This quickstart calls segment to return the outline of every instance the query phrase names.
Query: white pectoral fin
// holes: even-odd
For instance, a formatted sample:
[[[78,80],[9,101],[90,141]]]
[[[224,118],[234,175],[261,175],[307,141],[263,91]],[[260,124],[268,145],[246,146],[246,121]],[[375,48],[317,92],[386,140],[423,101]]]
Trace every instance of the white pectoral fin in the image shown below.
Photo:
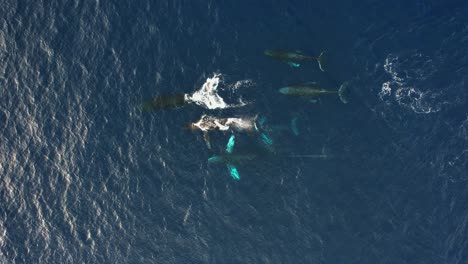
[[[232,136],[230,137],[228,142],[226,146],[226,152],[228,153],[232,153],[233,151],[233,150],[235,143],[235,137],[234,135],[230,135]]]
[[[300,67],[300,64],[298,63],[291,62],[287,62],[288,65],[292,67],[296,67],[294,68]]]
[[[240,180],[240,176],[237,169],[234,165],[230,164],[227,164],[227,167],[230,173],[231,177],[235,180]]]
[[[261,138],[264,144],[268,145],[272,145],[273,144],[273,140],[264,133],[259,134],[261,135]]]

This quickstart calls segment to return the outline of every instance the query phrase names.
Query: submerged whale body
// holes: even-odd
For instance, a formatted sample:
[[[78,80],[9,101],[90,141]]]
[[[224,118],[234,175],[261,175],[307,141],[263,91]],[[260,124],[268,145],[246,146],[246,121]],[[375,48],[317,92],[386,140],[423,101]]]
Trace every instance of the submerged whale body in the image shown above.
[[[203,115],[198,121],[194,123],[190,123],[187,128],[194,130],[199,130],[203,132],[203,136],[206,144],[208,148],[211,148],[211,145],[208,132],[217,130],[221,131],[242,132],[246,132],[252,135],[255,134],[259,134],[262,141],[265,145],[267,145],[270,151],[274,151],[273,146],[273,141],[263,130],[263,126],[261,130],[257,127],[257,123],[258,115],[253,116],[235,117],[218,117],[207,115]],[[261,122],[262,125],[265,122]]]
[[[187,95],[182,93],[181,94],[169,95],[161,95],[146,101],[141,104],[140,108],[144,111],[152,111],[166,109],[172,109],[181,107],[187,103],[186,99]]]
[[[260,155],[256,153],[251,153],[237,154],[233,153],[235,142],[235,135],[231,135],[226,146],[226,151],[222,154],[213,156],[208,159],[209,164],[222,164],[226,165],[227,169],[228,169],[231,176],[234,180],[240,180],[240,175],[238,171],[236,166],[246,161],[251,161],[256,159]]]
[[[322,148],[322,153],[318,154],[296,155],[280,155],[276,152],[271,152],[268,148],[264,148],[256,149],[252,151],[244,153],[234,153],[235,139],[235,135],[231,135],[226,146],[226,151],[222,154],[213,156],[208,159],[208,164],[221,164],[226,166],[231,176],[235,180],[240,180],[240,175],[238,171],[236,166],[244,163],[245,162],[254,162],[259,158],[263,156],[291,158],[303,158],[324,159],[328,159],[330,156],[326,153],[324,148]]]
[[[301,64],[305,62],[310,61],[316,60],[321,71],[324,72],[324,52],[321,53],[318,57],[314,57],[306,55],[301,51],[279,50],[280,49],[276,50],[265,50],[264,53],[265,55],[284,62],[291,66],[292,67],[300,67]]]
[[[305,83],[296,85],[288,86],[281,88],[278,91],[282,94],[290,96],[307,97],[307,98],[319,96],[329,94],[337,94],[342,102],[346,104],[348,102],[345,96],[346,91],[347,87],[347,83],[342,84],[339,89],[335,91],[331,90],[326,90],[320,87],[314,82],[309,82]]]
[[[245,131],[251,133],[257,130],[255,122],[257,117],[246,117],[242,118],[240,117],[236,117],[224,118],[206,115],[203,115],[197,122],[188,124],[188,128],[192,130],[199,130],[203,132],[203,136],[206,144],[209,149],[211,149],[211,145],[209,136],[208,132],[217,130],[222,131],[229,131],[233,132],[236,131],[240,132]]]
[[[206,81],[200,89],[190,94],[179,93],[172,95],[161,95],[144,102],[140,105],[140,109],[144,111],[150,111],[166,109],[172,109],[181,107],[187,104],[195,104],[207,109],[220,109],[246,106],[245,105],[240,98],[238,104],[227,104],[224,100],[217,92],[218,85],[220,81],[220,74],[216,74],[211,78],[207,78]]]

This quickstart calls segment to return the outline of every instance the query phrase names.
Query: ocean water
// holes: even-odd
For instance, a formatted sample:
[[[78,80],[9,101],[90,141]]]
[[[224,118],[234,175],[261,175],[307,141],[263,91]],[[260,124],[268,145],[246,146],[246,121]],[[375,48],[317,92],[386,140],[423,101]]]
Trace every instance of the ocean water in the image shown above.
[[[0,263],[389,263],[468,263],[468,4],[464,1],[331,1],[27,1],[1,0],[0,12]],[[224,151],[229,135],[221,132],[211,134],[212,150],[207,148],[201,134],[183,129],[186,124],[197,120],[204,114],[219,116],[262,115],[272,124],[286,124],[294,117],[298,119],[299,137],[285,131],[272,134],[274,144],[282,154],[238,165],[241,181],[232,180],[226,167],[208,164],[207,159]],[[163,94],[185,93],[192,94],[218,74],[219,78],[218,92],[227,105],[246,104],[241,107],[209,109],[194,103],[178,109],[142,113],[137,106],[145,100]],[[306,81],[315,81],[331,91],[347,81],[349,104],[343,104],[334,96],[323,97],[316,104],[299,98],[288,98],[277,92],[280,87]],[[295,68],[262,55],[264,50],[277,48],[301,50],[313,57],[325,50],[327,55],[326,73],[321,72],[314,61]],[[238,135],[236,144],[241,148],[248,147],[253,139],[248,135]],[[330,157],[324,160],[305,157],[319,153],[325,148]]]

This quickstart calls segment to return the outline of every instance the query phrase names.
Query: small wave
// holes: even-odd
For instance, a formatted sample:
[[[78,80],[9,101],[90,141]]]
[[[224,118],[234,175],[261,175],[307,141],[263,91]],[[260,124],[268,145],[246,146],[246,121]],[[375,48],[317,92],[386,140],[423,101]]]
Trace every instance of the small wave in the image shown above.
[[[228,85],[227,88],[230,90],[236,90],[241,88],[245,88],[254,86],[256,84],[252,81],[254,80],[246,79],[244,80],[240,80],[236,82],[233,84]]]
[[[446,141],[441,147],[437,154],[436,162],[435,163],[438,167],[438,174],[447,178],[450,182],[455,183],[464,182],[468,181],[466,173],[468,166],[468,114],[466,118],[458,127],[453,126],[453,133],[448,136]]]
[[[390,53],[385,60],[384,68],[385,72],[389,74],[391,79],[384,82],[378,95],[381,100],[389,104],[395,102],[399,105],[411,110],[416,113],[423,114],[434,113],[440,111],[444,103],[440,99],[440,93],[435,93],[430,90],[430,85],[424,83],[436,72],[436,67],[430,58],[419,53],[416,53],[402,59],[398,56]]]
[[[237,104],[230,104],[226,103],[222,97],[217,93],[218,87],[220,83],[220,80],[222,76],[221,74],[214,74],[212,78],[207,78],[206,82],[205,82],[200,90],[196,91],[190,95],[187,94],[185,100],[192,103],[199,105],[208,109],[221,109],[239,107],[245,106],[247,103],[243,102],[242,98],[239,99]],[[236,82],[234,86],[238,83]]]

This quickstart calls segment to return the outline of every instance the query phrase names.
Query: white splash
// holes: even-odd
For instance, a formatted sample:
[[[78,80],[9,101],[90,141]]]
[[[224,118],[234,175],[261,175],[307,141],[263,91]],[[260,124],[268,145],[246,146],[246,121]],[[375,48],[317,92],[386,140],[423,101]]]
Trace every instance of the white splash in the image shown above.
[[[240,98],[237,104],[227,104],[221,96],[217,93],[218,87],[220,83],[221,74],[214,74],[213,78],[207,78],[206,82],[203,85],[201,89],[197,91],[190,95],[188,94],[185,95],[185,100],[188,102],[194,103],[208,109],[220,109],[236,107],[241,107],[247,105]]]
[[[389,104],[396,102],[401,106],[410,109],[414,112],[420,114],[426,114],[440,111],[442,103],[438,100],[440,93],[435,93],[429,90],[428,86],[422,84],[436,72],[436,67],[431,59],[419,53],[415,53],[406,58],[402,59],[396,55],[392,54],[388,55],[383,66],[385,71],[390,75],[391,79],[382,84],[379,96],[381,100]]]
[[[388,81],[382,84],[382,88],[380,92],[379,91],[379,96],[381,99],[381,100],[385,101],[386,98],[390,96],[391,96],[392,89],[391,88],[391,83],[392,82]]]
[[[212,116],[207,115],[203,115],[198,121],[191,124],[195,127],[205,132],[208,131],[213,130],[228,131],[226,130],[241,131],[253,131],[257,130],[256,123],[257,116],[243,117],[237,117],[223,118]]]

